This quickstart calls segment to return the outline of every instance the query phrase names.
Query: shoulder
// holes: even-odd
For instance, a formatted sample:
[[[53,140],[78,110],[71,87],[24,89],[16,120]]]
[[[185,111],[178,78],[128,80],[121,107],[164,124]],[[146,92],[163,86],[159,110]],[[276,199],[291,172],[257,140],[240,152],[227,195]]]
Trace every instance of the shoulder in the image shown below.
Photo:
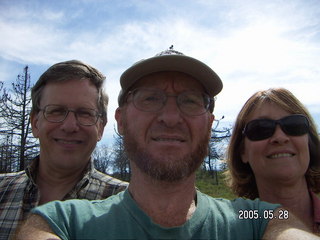
[[[26,174],[24,170],[23,171],[8,173],[1,173],[0,176],[0,180],[6,179],[10,179],[10,178],[19,176],[24,175]]]
[[[103,236],[96,239],[116,239],[113,237],[123,233],[127,234],[124,230],[126,226],[126,223],[131,216],[123,202],[125,192],[122,192],[103,200],[85,200],[75,199],[63,201],[59,201],[51,202],[41,206],[37,207],[30,212],[39,215],[44,219],[55,233],[63,239],[88,239],[97,238],[95,236]],[[107,226],[102,229],[101,226]]]
[[[26,171],[19,171],[21,172],[9,173],[0,174],[0,189],[1,187],[5,187],[7,188],[16,184],[22,183],[28,179],[28,177],[25,172]]]
[[[212,204],[223,207],[228,208],[237,209],[235,210],[242,209],[257,209],[255,210],[264,209],[275,209],[281,205],[278,204],[273,204],[266,202],[262,201],[259,199],[252,200],[243,198],[236,198],[231,200],[220,198],[213,198],[209,196],[207,196],[209,202]]]
[[[92,178],[97,179],[97,180],[102,182],[105,183],[117,185],[123,185],[127,186],[128,184],[128,182],[122,181],[118,179],[94,169],[92,172]]]
[[[238,198],[231,200],[220,198],[213,198],[207,195],[203,194],[199,197],[203,198],[202,203],[211,210],[210,212],[215,215],[225,218],[226,217],[231,217],[237,219],[241,219],[243,214],[244,215],[243,219],[250,219],[250,218],[254,219],[256,218],[268,220],[265,216],[269,211],[273,211],[281,205],[277,204],[273,204],[262,201],[258,199],[254,200],[250,200],[242,198]],[[248,218],[247,215],[251,215]]]
[[[117,220],[122,221],[119,218],[119,214],[121,215],[125,208],[122,206],[121,201],[123,192],[103,200],[97,200],[75,199],[63,201],[54,201],[35,208],[31,210],[31,213],[39,215],[44,218],[51,228],[59,235],[64,234],[69,231],[83,231],[81,230],[87,231],[91,229],[96,229],[97,222],[104,221],[103,219],[111,220],[107,223]],[[103,217],[108,214],[108,218]]]
[[[121,181],[110,176],[102,173],[93,168],[83,177],[83,178],[77,185],[77,189],[79,189],[78,194],[77,192],[77,197],[73,197],[73,198],[94,200],[97,199],[103,199],[111,196],[126,189],[129,183]]]
[[[93,181],[96,181],[100,183],[101,184],[103,184],[111,186],[117,186],[117,187],[125,189],[128,185],[130,183],[123,181],[122,181],[113,177],[98,171],[99,170],[94,169],[92,172],[91,177]]]
[[[107,212],[112,205],[120,204],[122,197],[122,193],[120,193],[110,197],[106,199],[100,200],[74,199],[62,201],[54,201],[35,208],[31,212],[43,215],[54,216],[59,215],[68,217],[71,213],[73,217],[79,215],[80,217],[84,214],[100,214]]]
[[[213,198],[205,194],[197,193],[199,203],[198,207],[202,214],[207,214],[207,218],[212,222],[212,224],[217,226],[222,224],[228,230],[225,234],[232,236],[242,236],[243,239],[261,239],[262,236],[269,221],[268,217],[265,216],[269,209],[272,211],[280,205],[266,203],[259,200],[249,200],[242,198],[238,198],[231,200],[220,198]]]

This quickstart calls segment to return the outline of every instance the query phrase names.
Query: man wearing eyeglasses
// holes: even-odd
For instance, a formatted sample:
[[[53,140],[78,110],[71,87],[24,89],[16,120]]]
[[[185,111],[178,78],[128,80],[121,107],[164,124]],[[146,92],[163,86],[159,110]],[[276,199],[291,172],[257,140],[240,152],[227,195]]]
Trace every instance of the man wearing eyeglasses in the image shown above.
[[[25,171],[10,174],[0,175],[0,239],[8,239],[20,222],[25,219],[32,208],[54,200],[63,200],[75,198],[88,199],[103,199],[124,189],[127,184],[95,170],[91,155],[97,143],[101,138],[107,121],[107,112],[108,96],[102,91],[105,78],[98,70],[80,61],[73,60],[55,64],[48,69],[39,79],[32,90],[32,103],[31,122],[33,134],[40,141],[40,155],[34,159]]]
[[[206,64],[171,49],[154,57],[138,62],[123,73],[120,79],[122,89],[119,98],[119,107],[115,114],[119,133],[123,135],[125,148],[131,164],[132,176],[127,190],[106,200],[98,201],[88,201],[74,200],[63,203],[55,202],[35,209],[32,216],[17,236],[26,239],[222,239],[276,239],[276,237],[286,237],[290,239],[299,239],[301,234],[307,238],[312,236],[302,230],[305,226],[292,215],[279,221],[279,205],[256,201],[238,199],[233,201],[212,198],[195,189],[195,172],[205,158],[213,119],[214,97],[222,90],[222,81]],[[275,215],[266,216],[269,210]]]

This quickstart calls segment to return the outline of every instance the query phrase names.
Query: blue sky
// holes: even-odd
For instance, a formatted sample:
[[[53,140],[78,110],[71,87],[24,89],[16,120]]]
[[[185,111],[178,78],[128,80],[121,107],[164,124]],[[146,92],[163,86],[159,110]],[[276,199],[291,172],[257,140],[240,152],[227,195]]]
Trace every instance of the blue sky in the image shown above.
[[[218,119],[225,115],[224,124],[231,125],[243,104],[255,91],[272,87],[286,87],[296,95],[308,108],[320,127],[320,0],[271,0],[267,1],[261,0],[139,0],[27,0],[0,0],[0,80],[8,83],[16,78],[25,65],[29,65],[32,81],[36,81],[42,72],[54,63],[71,59],[78,59],[86,62],[97,68],[107,76],[106,90],[110,97],[109,122],[105,132],[104,141],[111,142],[115,127],[114,112],[117,105],[116,99],[120,88],[118,80],[122,72],[135,62],[143,58],[150,57],[174,44],[175,49],[205,62],[219,75],[224,83],[224,88],[217,98],[215,114]]]

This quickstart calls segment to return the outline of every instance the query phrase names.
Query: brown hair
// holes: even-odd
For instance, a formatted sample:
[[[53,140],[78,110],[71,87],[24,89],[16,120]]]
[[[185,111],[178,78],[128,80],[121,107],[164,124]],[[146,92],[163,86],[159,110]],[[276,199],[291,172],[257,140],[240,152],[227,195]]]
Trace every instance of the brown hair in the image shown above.
[[[89,79],[91,83],[95,86],[98,92],[98,98],[97,102],[98,110],[102,115],[102,119],[105,124],[107,120],[107,112],[108,98],[107,94],[103,90],[103,85],[105,80],[105,76],[100,72],[98,70],[87,64],[77,60],[68,61],[57,63],[53,65],[42,74],[32,89],[31,93],[32,103],[32,108],[31,113],[36,113],[40,111],[40,101],[42,96],[42,92],[47,83],[54,82],[60,82],[70,80],[76,78],[80,80],[83,79]]]
[[[274,103],[286,111],[293,114],[301,114],[307,117],[310,123],[309,136],[309,145],[310,161],[308,169],[305,175],[308,186],[314,192],[320,192],[320,142],[315,123],[310,114],[303,104],[288,90],[283,88],[270,88],[270,89],[257,92],[250,97],[244,105],[238,115],[235,124],[228,148],[227,155],[228,171],[226,172],[227,182],[237,196],[253,199],[259,197],[258,191],[254,174],[249,164],[242,163],[241,154],[244,148],[244,136],[242,132],[248,120],[249,115],[264,103],[266,102],[270,102]]]

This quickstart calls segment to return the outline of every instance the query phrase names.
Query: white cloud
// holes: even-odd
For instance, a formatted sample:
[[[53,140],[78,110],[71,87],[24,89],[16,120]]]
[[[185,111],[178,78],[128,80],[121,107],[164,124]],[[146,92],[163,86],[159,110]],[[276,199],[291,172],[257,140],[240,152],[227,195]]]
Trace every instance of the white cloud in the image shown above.
[[[287,87],[305,103],[313,106],[320,105],[320,98],[318,93],[320,86],[318,65],[320,61],[319,20],[320,8],[315,0],[285,2],[276,0],[268,1],[237,1],[233,0],[223,1],[170,1],[170,5],[164,1],[155,1],[150,4],[143,1],[112,4],[104,1],[83,1],[86,7],[95,6],[90,9],[74,8],[75,2],[71,1],[72,10],[67,3],[63,9],[36,4],[35,10],[24,6],[13,5],[0,12],[0,23],[1,35],[0,54],[4,61],[0,61],[0,67],[4,79],[7,75],[3,69],[10,69],[5,61],[7,59],[22,63],[44,65],[50,65],[56,62],[76,58],[87,62],[96,67],[107,76],[107,88],[110,98],[108,133],[113,132],[114,122],[113,118],[119,86],[118,80],[122,71],[140,59],[152,56],[173,44],[176,50],[204,61],[218,73],[224,82],[224,89],[218,97],[216,112],[218,118],[223,115],[231,121],[240,109],[245,100],[258,90],[276,86]],[[88,22],[89,13],[97,13],[92,18],[98,22]]]

